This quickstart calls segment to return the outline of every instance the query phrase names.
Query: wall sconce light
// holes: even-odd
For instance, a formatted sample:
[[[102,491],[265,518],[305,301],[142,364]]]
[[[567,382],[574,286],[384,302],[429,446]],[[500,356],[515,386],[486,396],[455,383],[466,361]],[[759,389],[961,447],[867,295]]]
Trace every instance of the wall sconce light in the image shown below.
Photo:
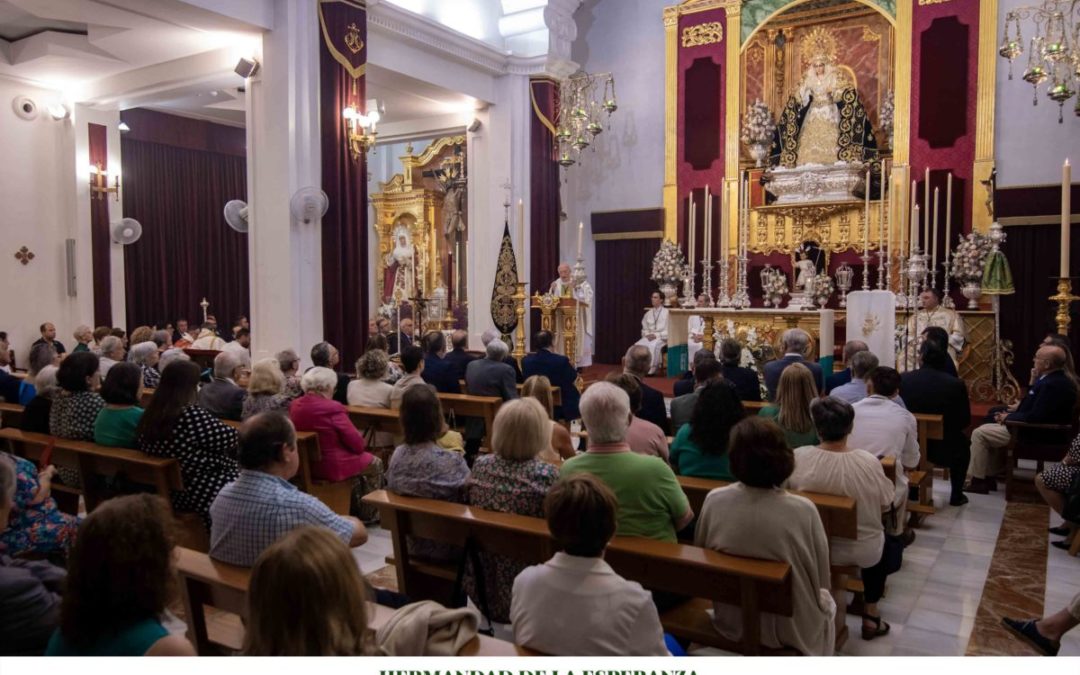
[[[52,118],[57,121],[65,120],[69,117],[70,113],[67,107],[63,104],[58,103],[58,104],[49,105],[48,110]]]
[[[114,184],[111,188],[108,185],[108,173],[99,162],[97,165],[90,165],[90,178],[91,200],[95,199],[106,200],[109,193],[115,194],[115,200],[119,202],[119,174],[113,176]]]
[[[373,109],[367,114],[362,114],[353,106],[344,108],[343,115],[347,125],[349,146],[354,161],[358,159],[361,154],[365,154],[376,144],[377,134],[376,127],[381,118],[379,110],[374,106],[368,106]]]

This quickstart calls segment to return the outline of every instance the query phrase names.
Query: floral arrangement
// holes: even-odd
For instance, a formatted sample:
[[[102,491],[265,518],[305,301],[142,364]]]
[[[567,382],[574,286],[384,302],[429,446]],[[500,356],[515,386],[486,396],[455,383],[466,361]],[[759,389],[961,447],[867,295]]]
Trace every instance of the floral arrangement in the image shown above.
[[[748,107],[742,122],[741,137],[742,142],[747,145],[762,144],[771,144],[776,125],[771,112],[766,104],[759,98]]]
[[[766,305],[772,304],[779,307],[784,295],[788,293],[787,277],[778,270],[767,268],[761,275],[762,287]]]
[[[758,375],[760,392],[762,400],[767,400],[767,390],[764,384],[763,368],[765,363],[776,358],[776,353],[771,343],[777,336],[768,332],[763,336],[754,325],[737,327],[733,320],[728,319],[725,323],[717,323],[716,332],[719,339],[731,337],[738,341],[742,345],[739,366],[754,369]]]
[[[879,121],[882,135],[887,139],[890,139],[893,131],[895,110],[894,97],[892,90],[889,90],[882,102],[879,114]]]
[[[981,282],[986,261],[993,247],[989,237],[983,234],[972,232],[962,238],[953,254],[952,265],[952,276],[962,283],[969,282]]]
[[[815,302],[822,307],[826,305],[836,289],[832,278],[827,273],[821,273],[816,276],[813,281],[813,297]]]
[[[671,240],[664,240],[658,252],[654,257],[652,264],[651,279],[658,283],[674,283],[684,279],[689,276],[690,272],[682,252]]]

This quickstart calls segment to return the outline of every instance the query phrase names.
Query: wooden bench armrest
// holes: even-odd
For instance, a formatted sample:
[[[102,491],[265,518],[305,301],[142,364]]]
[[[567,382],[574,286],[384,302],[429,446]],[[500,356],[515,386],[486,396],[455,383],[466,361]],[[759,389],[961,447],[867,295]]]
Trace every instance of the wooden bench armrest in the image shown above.
[[[1042,430],[1063,431],[1067,432],[1073,430],[1073,425],[1069,424],[1053,424],[1033,423],[1011,420],[1005,420],[1005,426],[1011,429],[1027,429]]]

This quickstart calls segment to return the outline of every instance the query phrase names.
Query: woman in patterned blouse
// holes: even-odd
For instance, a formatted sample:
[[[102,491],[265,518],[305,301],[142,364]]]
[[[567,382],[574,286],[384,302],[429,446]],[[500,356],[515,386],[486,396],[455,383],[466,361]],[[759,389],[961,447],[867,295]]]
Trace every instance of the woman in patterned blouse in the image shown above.
[[[537,457],[550,443],[550,421],[542,405],[535,398],[527,397],[503,403],[495,417],[492,436],[492,454],[480,456],[475,462],[468,483],[468,500],[471,505],[484,509],[540,518],[544,516],[543,505],[546,494],[559,478],[559,469]],[[480,552],[479,561],[482,569],[484,592],[479,593],[471,560],[466,562],[465,589],[475,604],[488,615],[490,622],[510,623],[511,591],[515,577],[528,565],[506,557]]]
[[[241,420],[245,420],[261,412],[281,411],[287,414],[292,397],[285,392],[286,379],[277,358],[263,358],[253,364],[248,386],[248,393],[243,402]]]
[[[51,465],[39,472],[31,461],[0,452],[0,462],[10,462],[14,470],[16,485],[10,517],[8,523],[0,523],[0,553],[11,556],[20,556],[28,554],[47,555],[59,552],[66,553],[73,542],[80,521],[78,517],[60,511],[55,501],[50,495],[51,481],[57,470]]]
[[[160,374],[156,367],[160,359],[160,353],[155,342],[148,341],[135,344],[131,349],[129,355],[129,361],[141,367],[143,376],[143,386],[148,389],[156,389],[160,380]]]
[[[136,433],[141,450],[154,456],[174,458],[179,461],[184,490],[172,493],[172,502],[175,510],[198,513],[210,530],[209,508],[221,488],[239,477],[239,470],[236,461],[237,431],[195,404],[200,372],[199,366],[190,361],[174,361],[165,368],[158,387],[141,419]]]
[[[405,443],[396,448],[390,460],[386,477],[388,490],[402,495],[464,503],[469,470],[463,455],[440,447],[436,442],[442,432],[443,418],[440,404],[433,387],[429,385],[407,387],[402,397],[399,412]],[[456,557],[458,551],[453,547],[428,540],[409,540],[410,554],[431,559],[446,560]]]
[[[98,393],[101,382],[98,357],[89,351],[70,354],[61,364],[57,373],[57,381],[62,390],[54,398],[50,413],[49,426],[51,435],[70,440],[94,441],[94,426],[98,413],[106,404]],[[65,476],[65,483],[69,482]]]

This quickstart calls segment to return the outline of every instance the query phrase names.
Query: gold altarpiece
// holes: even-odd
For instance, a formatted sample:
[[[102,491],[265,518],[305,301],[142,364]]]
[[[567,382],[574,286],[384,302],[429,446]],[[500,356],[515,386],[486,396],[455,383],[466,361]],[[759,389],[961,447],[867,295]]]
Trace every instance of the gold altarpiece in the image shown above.
[[[455,162],[464,163],[465,135],[438,138],[418,154],[414,154],[411,143],[407,146],[405,155],[401,156],[402,173],[396,174],[388,181],[380,183],[380,191],[369,196],[375,212],[374,228],[378,244],[378,254],[374,274],[374,282],[379,290],[379,303],[386,301],[387,261],[395,246],[395,233],[408,232],[408,243],[414,247],[416,286],[405,300],[417,297],[430,299],[436,288],[449,288],[452,280],[448,278],[448,261],[452,262],[454,253],[451,244],[444,235],[444,206],[446,195],[431,172]],[[429,325],[423,329],[436,329],[449,327],[444,325]],[[457,303],[459,294],[455,294],[452,302]],[[464,296],[464,288],[458,292]]]

